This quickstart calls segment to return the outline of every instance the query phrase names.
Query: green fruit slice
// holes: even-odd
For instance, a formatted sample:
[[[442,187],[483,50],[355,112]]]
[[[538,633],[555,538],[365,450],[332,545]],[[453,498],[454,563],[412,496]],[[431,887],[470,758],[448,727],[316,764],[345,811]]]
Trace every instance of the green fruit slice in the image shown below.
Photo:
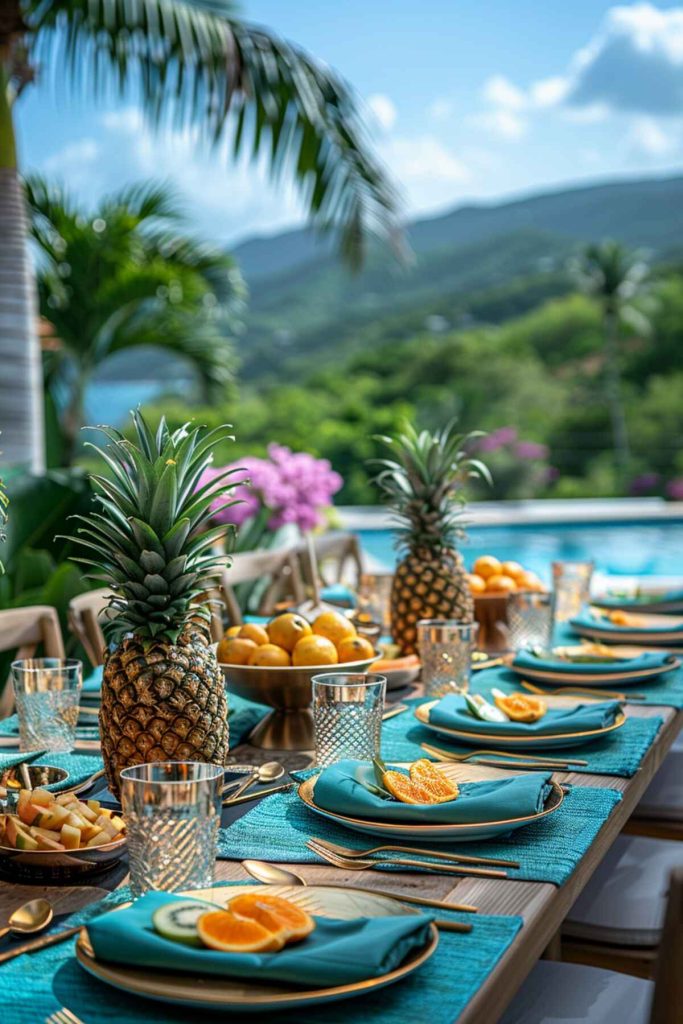
[[[200,901],[186,900],[171,903],[156,910],[152,916],[153,927],[162,936],[170,940],[194,946],[201,946],[202,944],[198,934],[196,924],[199,917],[211,909],[211,905]]]

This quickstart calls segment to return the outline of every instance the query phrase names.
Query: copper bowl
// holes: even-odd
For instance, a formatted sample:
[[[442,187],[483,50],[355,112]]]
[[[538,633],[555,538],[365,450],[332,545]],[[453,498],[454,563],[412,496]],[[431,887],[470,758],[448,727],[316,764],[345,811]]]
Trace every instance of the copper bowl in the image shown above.
[[[253,729],[248,741],[256,746],[268,749],[291,750],[312,750],[314,745],[313,718],[311,708],[312,695],[311,680],[315,675],[334,672],[364,673],[379,654],[375,653],[371,658],[333,665],[271,667],[240,665],[221,663],[227,690],[249,700],[270,706],[274,709]]]
[[[474,609],[475,619],[479,626],[477,641],[478,649],[490,653],[499,653],[507,651],[509,647],[509,642],[507,612],[507,594],[492,593],[488,594],[476,595],[474,599]]]
[[[28,851],[0,845],[0,877],[19,883],[41,883],[48,884],[69,883],[85,876],[109,869],[121,859],[127,848],[127,837],[125,836],[117,841],[93,847],[61,851],[36,850]]]

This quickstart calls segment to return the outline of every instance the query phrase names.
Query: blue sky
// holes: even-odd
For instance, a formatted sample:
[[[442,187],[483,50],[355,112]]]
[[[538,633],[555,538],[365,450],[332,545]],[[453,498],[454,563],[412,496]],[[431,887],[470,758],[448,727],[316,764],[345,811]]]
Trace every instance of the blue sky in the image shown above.
[[[492,199],[567,183],[627,175],[677,173],[683,166],[683,7],[672,3],[610,4],[592,0],[386,0],[247,0],[240,7],[249,20],[267,25],[335,67],[350,81],[367,109],[377,149],[400,186],[409,214],[431,214],[470,199]],[[269,233],[300,222],[303,215],[292,187],[272,188],[258,168],[230,166],[219,154],[205,153],[190,134],[151,135],[131,103],[124,101],[104,107],[67,97],[57,83],[42,82],[20,101],[17,120],[23,166],[60,178],[88,203],[122,184],[148,177],[170,178],[182,192],[196,228],[216,241],[231,242],[256,233]]]

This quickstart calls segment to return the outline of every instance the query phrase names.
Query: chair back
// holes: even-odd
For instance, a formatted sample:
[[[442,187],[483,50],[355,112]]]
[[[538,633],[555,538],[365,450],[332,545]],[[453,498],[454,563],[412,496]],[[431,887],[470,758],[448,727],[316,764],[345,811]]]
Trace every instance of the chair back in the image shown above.
[[[303,579],[306,586],[314,590],[316,583],[328,586],[334,583],[348,582],[352,589],[357,590],[359,585],[363,567],[360,544],[357,536],[351,532],[339,531],[330,531],[310,538],[316,565],[311,565],[309,545],[305,542],[297,546],[296,550],[299,557]]]
[[[68,610],[68,621],[69,629],[82,645],[93,667],[97,667],[103,663],[106,644],[100,623],[100,619],[106,611],[111,593],[108,589],[102,588],[81,594],[71,600]]]
[[[16,650],[16,660],[22,660],[34,657],[40,646],[44,657],[65,658],[65,650],[59,620],[55,607],[39,605],[0,611],[0,652],[12,651]],[[7,680],[0,699],[0,719],[9,716],[14,710],[14,693],[11,680]]]
[[[258,614],[266,616],[273,614],[277,604],[286,600],[298,605],[304,600],[305,592],[296,555],[293,550],[274,550],[237,553],[232,558],[232,565],[224,570],[218,590],[218,598],[225,608],[229,626],[243,623],[243,617],[234,588],[240,584],[265,581],[265,587],[259,599]],[[215,610],[212,619],[212,634],[214,639],[219,639],[223,634],[223,624]]]
[[[680,1024],[683,1007],[683,851],[681,857],[682,865],[671,872],[669,883],[669,891],[665,916],[656,968],[654,993],[650,1016],[650,1024]]]

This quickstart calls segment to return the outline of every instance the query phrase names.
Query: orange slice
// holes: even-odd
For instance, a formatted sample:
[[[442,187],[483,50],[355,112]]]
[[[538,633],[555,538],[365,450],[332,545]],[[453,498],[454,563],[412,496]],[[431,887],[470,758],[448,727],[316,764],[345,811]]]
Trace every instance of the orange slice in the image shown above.
[[[202,943],[209,948],[229,952],[276,952],[284,947],[284,928],[279,932],[274,932],[257,921],[236,915],[227,910],[208,911],[197,919],[197,930]]]
[[[285,939],[287,943],[301,940],[310,934],[315,928],[315,921],[307,912],[295,904],[281,897],[264,895],[257,893],[244,893],[231,899],[227,905],[231,912],[243,917],[256,920],[265,927],[276,931],[284,929],[286,933]]]
[[[494,696],[495,703],[511,720],[524,723],[531,723],[539,720],[546,714],[547,706],[545,702],[539,698],[520,693],[513,693],[508,696]]]
[[[459,795],[459,789],[457,785],[446,778],[444,774],[438,770],[434,764],[425,758],[413,763],[410,768],[410,779],[429,791],[433,797],[433,802],[442,803],[456,799]]]
[[[430,804],[438,802],[427,788],[400,772],[389,770],[383,774],[383,783],[388,792],[400,802],[411,804]]]

